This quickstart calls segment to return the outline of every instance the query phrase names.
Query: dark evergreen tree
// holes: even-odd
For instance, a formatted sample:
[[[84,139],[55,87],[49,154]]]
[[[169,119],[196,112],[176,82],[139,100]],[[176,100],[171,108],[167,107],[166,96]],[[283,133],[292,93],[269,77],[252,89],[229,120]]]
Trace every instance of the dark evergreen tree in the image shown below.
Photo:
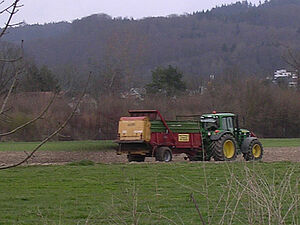
[[[47,66],[42,66],[40,70],[37,66],[30,64],[26,69],[25,75],[22,81],[21,91],[22,90],[24,91],[37,92],[58,91],[60,88],[58,82],[58,81],[53,74],[48,68]]]
[[[168,96],[174,96],[183,92],[186,90],[186,86],[184,82],[182,81],[183,75],[182,73],[178,71],[178,69],[169,65],[168,68],[159,67],[152,71],[152,83],[146,85],[146,89],[148,93],[150,93],[155,94],[160,93],[164,94]]]

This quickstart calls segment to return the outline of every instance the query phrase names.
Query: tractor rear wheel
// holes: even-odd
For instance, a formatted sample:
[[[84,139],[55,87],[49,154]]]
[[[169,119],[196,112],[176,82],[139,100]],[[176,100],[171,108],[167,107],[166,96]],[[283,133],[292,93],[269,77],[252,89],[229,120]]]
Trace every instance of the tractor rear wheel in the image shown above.
[[[232,161],[236,159],[237,155],[237,145],[235,140],[233,136],[229,134],[225,134],[218,140],[212,142],[211,147],[212,152],[214,160],[217,161]]]
[[[258,160],[262,159],[263,153],[263,147],[259,140],[255,139],[249,144],[247,153],[244,153],[243,156],[246,161],[257,160]]]
[[[145,160],[145,156],[143,155],[129,154],[127,156],[129,162],[144,162]]]
[[[156,154],[155,155],[156,161],[167,162],[173,161],[172,160],[172,152],[170,148],[166,147],[161,147],[156,150]]]

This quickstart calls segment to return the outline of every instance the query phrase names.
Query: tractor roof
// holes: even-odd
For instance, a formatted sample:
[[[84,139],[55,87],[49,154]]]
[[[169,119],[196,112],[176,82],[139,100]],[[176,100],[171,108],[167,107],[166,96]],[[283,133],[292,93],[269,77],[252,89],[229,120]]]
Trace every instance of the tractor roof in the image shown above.
[[[216,117],[214,116],[223,117],[232,117],[236,115],[232,113],[212,113],[210,114],[204,114],[201,116],[206,117]]]

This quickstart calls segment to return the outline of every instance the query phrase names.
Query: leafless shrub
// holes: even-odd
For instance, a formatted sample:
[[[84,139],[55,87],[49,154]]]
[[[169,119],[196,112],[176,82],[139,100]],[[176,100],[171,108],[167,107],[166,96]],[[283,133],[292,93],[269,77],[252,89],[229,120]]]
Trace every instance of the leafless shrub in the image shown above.
[[[295,178],[294,169],[292,168],[287,169],[284,176],[280,177],[277,175],[275,170],[272,178],[265,175],[255,166],[251,169],[245,164],[243,173],[239,174],[229,169],[228,177],[226,180],[226,184],[222,186],[222,190],[219,194],[219,198],[216,204],[212,204],[210,197],[208,195],[208,189],[200,194],[207,199],[207,205],[212,206],[206,209],[211,211],[208,214],[209,216],[204,223],[203,218],[199,216],[199,223],[216,224],[295,224],[299,224],[299,202],[300,198],[299,191],[299,178]],[[199,209],[197,205],[196,209],[199,214]],[[195,202],[197,201],[193,198]]]
[[[236,181],[245,191],[245,196],[248,200],[249,205],[244,208],[247,210],[248,220],[249,224],[255,224],[258,222],[261,224],[298,224],[299,214],[298,216],[299,198],[299,179],[298,177],[295,184],[292,178],[294,175],[294,169],[288,169],[280,181],[274,171],[274,176],[272,180],[269,179],[265,176],[252,170],[245,166],[245,176],[247,179],[242,183],[237,180]]]

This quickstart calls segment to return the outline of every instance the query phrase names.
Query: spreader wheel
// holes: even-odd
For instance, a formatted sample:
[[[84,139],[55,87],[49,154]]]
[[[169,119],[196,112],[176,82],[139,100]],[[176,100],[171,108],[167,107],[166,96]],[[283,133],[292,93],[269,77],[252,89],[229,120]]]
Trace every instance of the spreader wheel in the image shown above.
[[[258,160],[262,159],[263,153],[263,147],[259,140],[255,139],[249,144],[247,153],[244,153],[243,156],[246,161],[257,160]]]
[[[224,134],[219,140],[213,141],[211,145],[211,149],[213,154],[213,157],[215,161],[232,161],[236,159],[237,155],[237,150],[236,146],[237,146],[236,142],[233,136],[229,134]]]
[[[172,160],[172,152],[170,148],[166,147],[160,147],[156,150],[155,159],[156,157],[156,161],[167,162],[173,161]]]

